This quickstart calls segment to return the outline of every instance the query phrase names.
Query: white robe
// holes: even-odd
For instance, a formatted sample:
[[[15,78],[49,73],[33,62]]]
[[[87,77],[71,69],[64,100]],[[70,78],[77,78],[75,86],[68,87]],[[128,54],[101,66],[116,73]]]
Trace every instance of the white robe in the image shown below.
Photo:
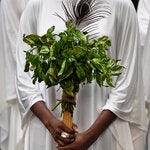
[[[148,116],[148,120],[150,117],[150,88],[149,79],[150,79],[149,64],[150,60],[149,62],[150,51],[149,50],[150,46],[149,42],[150,38],[150,1],[148,0],[140,0],[139,3],[137,11],[139,25],[140,31],[141,41],[142,57],[143,60],[142,65],[143,73],[144,89],[146,105]],[[149,125],[149,129],[147,139],[147,149],[149,150],[150,148],[150,122]]]
[[[146,37],[143,51],[143,72],[144,88],[145,96],[147,111],[148,109],[148,117],[150,120],[150,82],[149,84],[150,78],[150,73],[149,69],[150,59],[150,41],[149,43],[150,37],[150,21],[149,24]],[[149,125],[149,132],[147,138],[148,136],[147,141],[147,149],[150,150],[150,123]]]
[[[1,42],[0,47],[0,65],[1,63],[0,68],[0,85],[1,83],[0,90],[0,98],[1,96],[0,105],[0,148],[5,149],[3,148],[7,146],[7,144],[6,140],[8,131],[7,129],[8,129],[7,125],[8,123],[4,116],[8,115],[7,114],[7,105],[5,99],[5,95],[4,90],[5,92],[4,86],[5,88],[4,84],[5,86],[4,81],[4,73],[3,75],[4,69],[4,64],[3,55],[2,46],[3,48],[2,44],[4,43]],[[0,2],[0,21],[1,19],[1,0]],[[0,25],[0,33],[1,33],[2,33],[1,22]],[[0,42],[1,40],[2,42],[2,38],[1,34],[0,35]]]
[[[139,0],[138,8],[137,9],[137,13],[139,25],[141,40],[141,45],[143,48],[145,41],[145,40],[147,33],[148,26],[150,18],[150,1],[148,0]]]
[[[21,14],[25,6],[25,4],[24,0],[1,0],[0,3],[0,42],[1,40],[0,49],[0,80],[0,85],[1,83],[0,90],[0,132],[0,148],[3,150],[15,150],[20,149],[21,140],[23,135],[21,128],[21,119],[19,109],[18,109],[15,83],[15,74],[16,70],[15,59],[15,53],[19,24],[19,22]]]
[[[89,149],[92,150],[114,150],[144,150],[145,142],[144,144],[145,134],[147,130],[147,125],[142,81],[139,42],[138,23],[136,17],[136,13],[130,0],[108,0],[111,11],[111,15],[98,21],[98,28],[96,31],[99,37],[106,35],[111,39],[112,44],[111,49],[109,52],[112,57],[116,59],[121,59],[122,64],[126,67],[116,81],[116,88],[100,88],[94,81],[90,84],[83,87],[78,94],[77,107],[74,116],[74,121],[78,126],[80,131],[86,130],[91,125],[103,109],[108,109],[117,115],[119,117],[110,126]],[[17,58],[17,83],[20,109],[22,116],[22,126],[26,129],[25,142],[26,142],[24,150],[55,150],[55,144],[52,144],[53,140],[48,132],[36,116],[34,116],[30,109],[32,105],[41,100],[45,101],[50,110],[57,100],[61,98],[61,90],[58,91],[58,86],[52,87],[46,90],[43,83],[34,85],[32,84],[31,73],[24,73],[25,55],[23,51],[30,48],[22,41],[22,34],[37,34],[41,35],[46,33],[47,29],[53,25],[56,25],[56,33],[64,30],[65,28],[64,22],[53,14],[58,13],[60,16],[65,17],[61,4],[62,0],[31,0],[28,4],[21,19],[20,30],[20,37],[18,41],[18,46],[16,54]],[[54,115],[59,116],[60,109],[58,107]]]

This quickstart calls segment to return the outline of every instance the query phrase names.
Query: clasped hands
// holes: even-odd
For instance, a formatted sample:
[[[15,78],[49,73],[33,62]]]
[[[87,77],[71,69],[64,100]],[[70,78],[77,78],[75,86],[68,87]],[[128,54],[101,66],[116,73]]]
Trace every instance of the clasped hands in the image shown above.
[[[78,130],[77,124],[76,126],[74,123],[72,129],[68,128],[63,122],[64,121],[54,120],[56,121],[46,126],[48,130],[49,130],[57,144],[56,147],[59,150],[87,150],[88,146],[89,145],[85,142],[87,142],[85,137],[86,137],[85,133],[83,132],[84,133],[79,133]]]

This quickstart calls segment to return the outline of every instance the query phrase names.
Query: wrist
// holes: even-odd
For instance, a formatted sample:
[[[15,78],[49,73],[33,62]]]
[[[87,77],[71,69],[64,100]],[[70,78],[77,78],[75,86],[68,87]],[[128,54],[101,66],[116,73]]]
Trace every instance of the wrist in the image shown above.
[[[85,138],[88,138],[88,141],[86,141],[93,144],[99,137],[108,127],[117,117],[115,114],[108,110],[104,110],[98,117],[91,127],[86,131],[86,135]]]
[[[93,131],[90,127],[86,132],[85,136],[86,135],[85,139],[86,138],[87,138],[87,142],[91,144],[92,144],[96,141],[99,136],[100,135],[96,132],[95,134],[94,129]]]

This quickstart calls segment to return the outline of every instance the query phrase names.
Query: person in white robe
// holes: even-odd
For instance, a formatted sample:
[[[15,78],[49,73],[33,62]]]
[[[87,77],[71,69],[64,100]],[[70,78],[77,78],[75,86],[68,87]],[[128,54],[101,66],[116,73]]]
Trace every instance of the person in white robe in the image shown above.
[[[137,11],[137,13],[139,25],[141,40],[141,55],[143,55],[142,58],[142,65],[143,73],[144,89],[145,99],[147,111],[148,117],[148,121],[150,117],[149,112],[150,114],[150,108],[149,93],[150,95],[149,87],[150,85],[148,81],[149,81],[150,76],[148,67],[149,63],[149,47],[150,31],[150,23],[149,25],[150,19],[150,1],[148,0],[140,0],[139,3]],[[149,150],[150,148],[150,128],[148,131],[146,149]],[[150,122],[149,124],[149,129],[150,127]]]
[[[7,121],[4,121],[5,118],[2,116],[8,115],[6,114],[7,112],[7,105],[5,101],[4,86],[4,73],[3,75],[4,69],[4,63],[2,49],[2,42],[1,42],[0,47],[0,65],[1,63],[0,68],[0,84],[1,82],[0,90],[0,94],[1,98],[0,103],[0,149],[5,149],[3,148],[7,146],[6,138],[7,140],[7,123],[8,125]],[[1,19],[1,0],[0,2],[0,21]],[[0,26],[0,33],[2,33],[1,23]],[[0,34],[0,42],[1,40],[2,41],[2,37]]]
[[[137,9],[137,13],[139,25],[140,34],[141,40],[141,44],[142,48],[144,47],[146,35],[147,35],[147,31],[150,18],[150,1],[148,0],[139,0],[138,8]]]
[[[148,68],[150,61],[150,42],[149,44],[150,36],[150,21],[149,23],[147,33],[144,46],[143,53],[143,60],[142,64],[143,68],[143,72],[144,88],[145,98],[147,110],[147,114],[149,120],[150,118],[150,86],[149,82],[150,78],[150,74],[149,67]],[[149,128],[148,132],[149,130],[147,137],[147,150],[150,150],[150,125],[149,123]]]
[[[23,0],[1,0],[0,5],[0,42],[1,40],[0,49],[0,84],[1,82],[0,91],[0,97],[1,95],[0,104],[0,149],[3,150],[21,150],[22,144],[23,141],[21,141],[23,134],[21,127],[21,119],[19,109],[18,109],[15,82],[15,74],[16,70],[15,59],[15,54],[16,44],[18,33],[19,22],[21,14],[25,6],[25,1]]]
[[[121,63],[126,68],[122,70],[122,74],[116,79],[113,80],[116,84],[115,88],[105,87],[99,87],[94,80],[92,83],[81,88],[77,96],[77,107],[74,116],[74,122],[78,125],[79,133],[77,133],[74,142],[68,145],[69,139],[61,137],[60,131],[68,132],[69,136],[74,138],[72,134],[73,131],[64,126],[59,117],[60,108],[57,108],[54,113],[50,111],[57,99],[61,99],[61,90],[57,85],[46,90],[44,83],[40,83],[32,84],[32,72],[24,73],[25,59],[25,55],[24,50],[28,50],[30,48],[23,42],[22,38],[23,34],[35,34],[42,35],[46,33],[47,29],[53,25],[55,25],[55,33],[59,33],[65,29],[65,24],[55,13],[59,14],[62,18],[66,18],[62,5],[63,0],[30,0],[22,16],[20,24],[20,30],[16,55],[17,65],[17,84],[19,105],[22,118],[22,127],[26,130],[25,137],[25,145],[24,150],[52,150],[56,149],[61,150],[68,150],[72,149],[77,150],[125,150],[144,150],[147,130],[147,122],[143,88],[143,84],[141,68],[140,41],[139,36],[138,23],[134,7],[130,0],[97,0],[93,3],[99,2],[98,10],[103,17],[96,22],[98,26],[95,30],[87,31],[91,38],[96,35],[94,38],[100,37],[106,35],[111,39],[111,47],[109,54],[116,59],[121,59]],[[87,24],[79,29],[84,32],[92,24],[84,23]],[[54,140],[58,143],[57,148]],[[73,0],[69,2],[80,2]]]

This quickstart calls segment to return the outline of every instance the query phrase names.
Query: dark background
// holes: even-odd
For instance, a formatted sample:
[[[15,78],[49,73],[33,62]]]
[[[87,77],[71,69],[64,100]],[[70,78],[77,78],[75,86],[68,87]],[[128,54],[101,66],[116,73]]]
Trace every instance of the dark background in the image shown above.
[[[134,5],[136,10],[137,10],[137,7],[139,0],[132,0],[132,1]]]

